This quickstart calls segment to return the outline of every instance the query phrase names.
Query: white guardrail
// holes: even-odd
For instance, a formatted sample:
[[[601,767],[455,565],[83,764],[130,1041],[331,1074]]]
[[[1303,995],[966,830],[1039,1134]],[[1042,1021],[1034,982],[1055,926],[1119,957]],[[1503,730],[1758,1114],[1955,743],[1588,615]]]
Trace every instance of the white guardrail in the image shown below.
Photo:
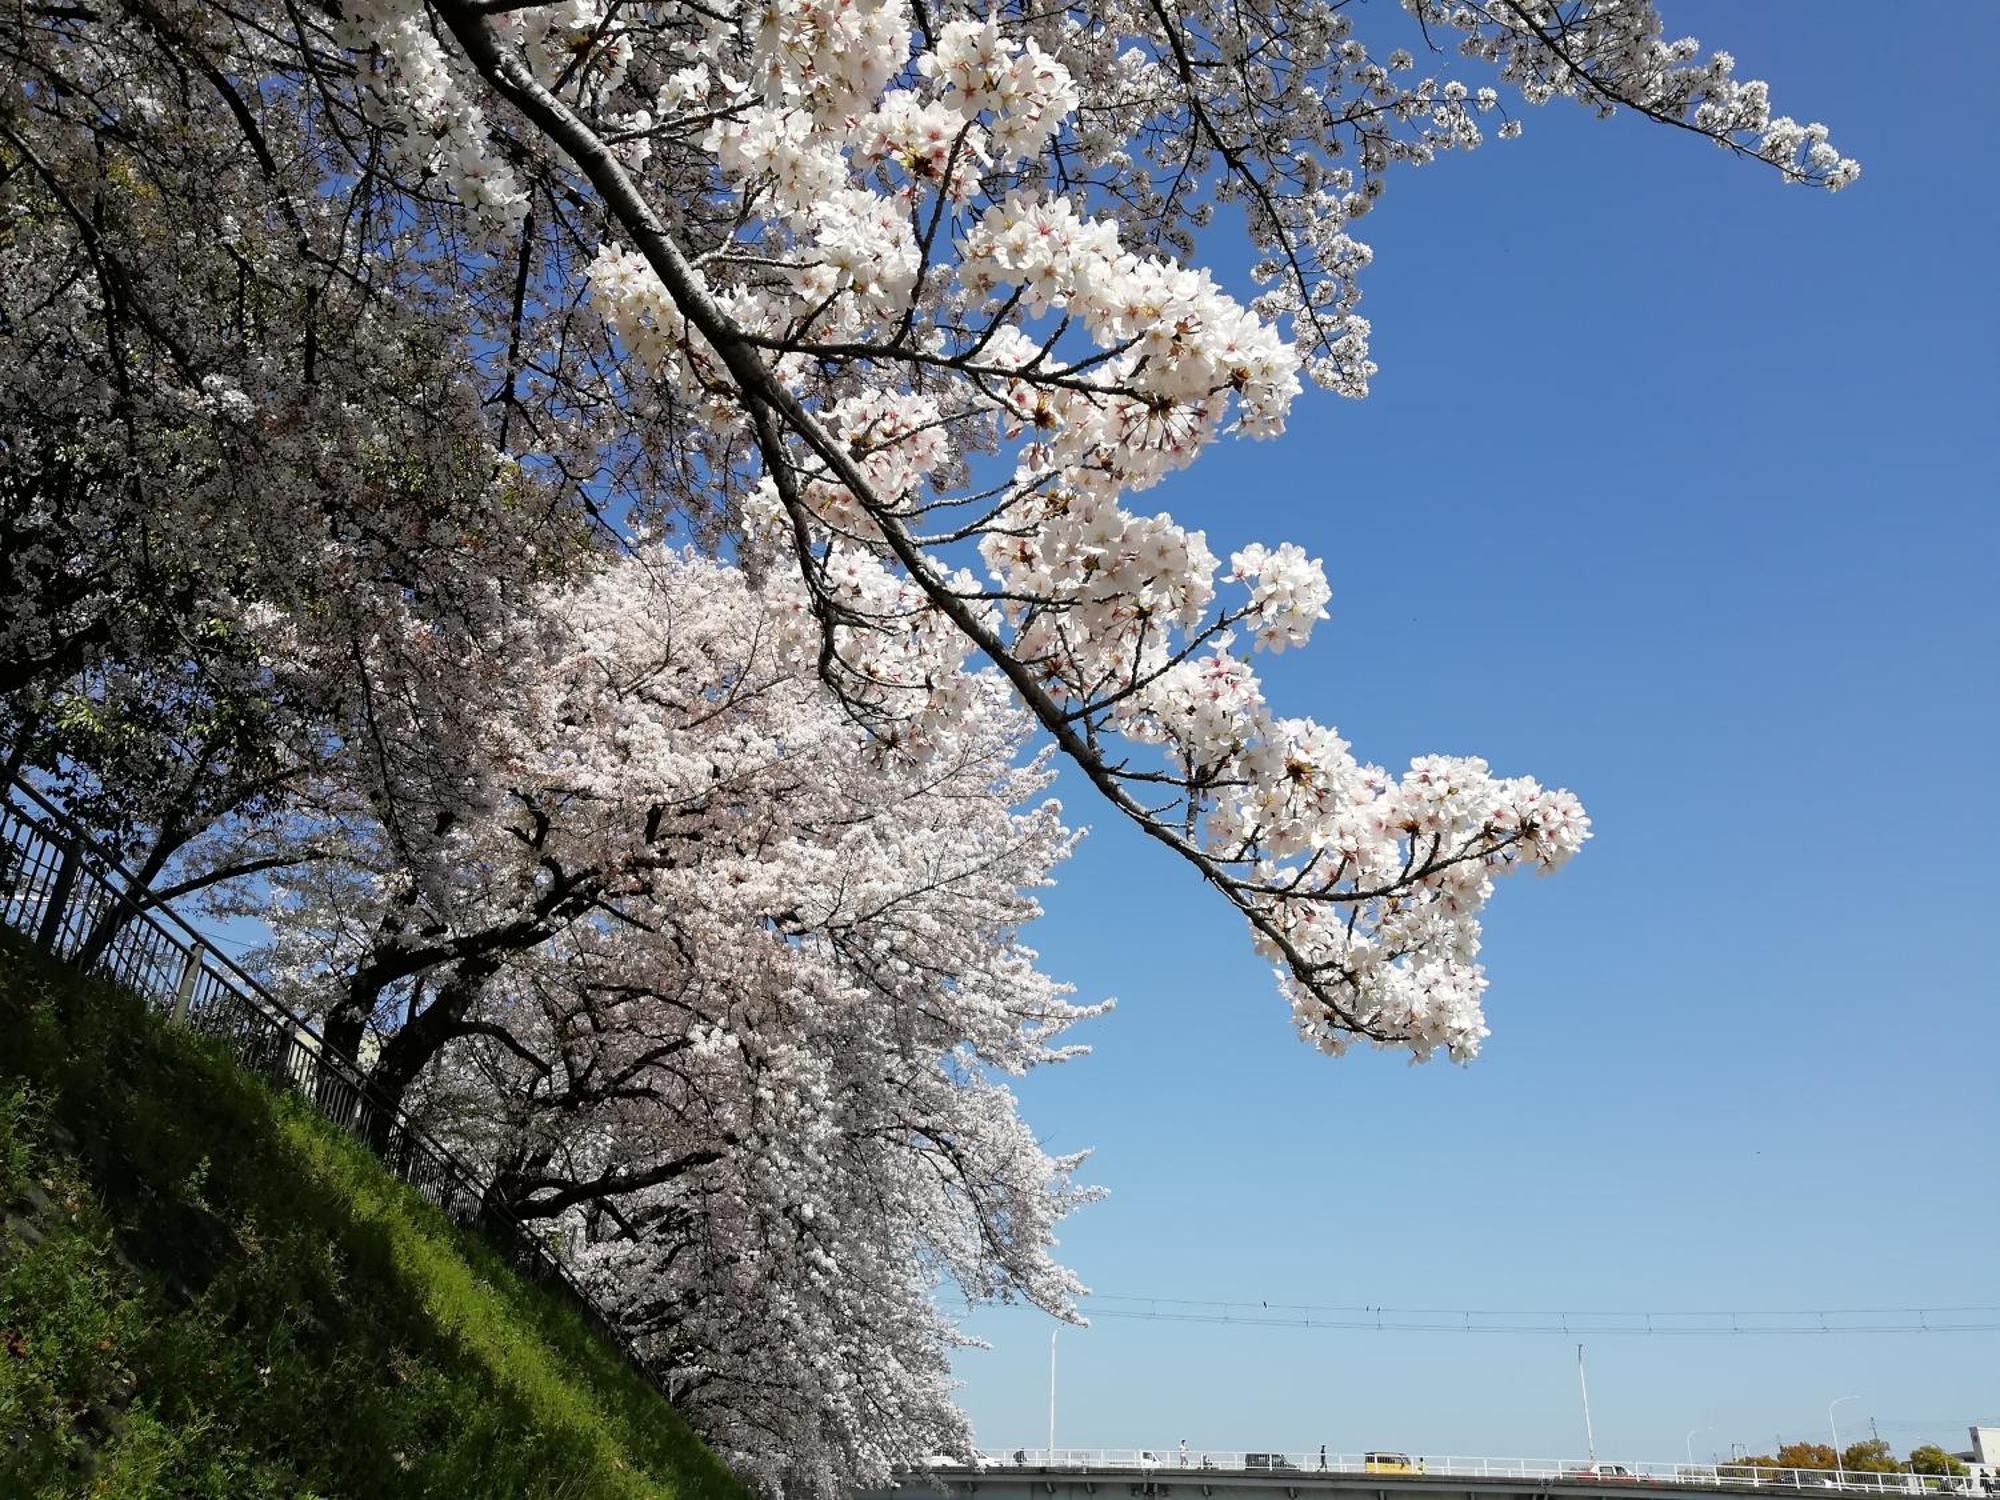
[[[1991,1493],[1972,1477],[1707,1464],[1666,1464],[1421,1456],[1395,1454],[1260,1450],[1183,1450],[1177,1446],[1154,1449],[1045,1449],[981,1450],[971,1460],[939,1456],[926,1461],[928,1469],[954,1472],[1028,1469],[1137,1474],[1167,1480],[1175,1475],[1220,1474],[1278,1477],[1345,1475],[1535,1479],[1603,1487],[1610,1484],[1763,1490],[1831,1490],[1890,1495],[1978,1495]]]

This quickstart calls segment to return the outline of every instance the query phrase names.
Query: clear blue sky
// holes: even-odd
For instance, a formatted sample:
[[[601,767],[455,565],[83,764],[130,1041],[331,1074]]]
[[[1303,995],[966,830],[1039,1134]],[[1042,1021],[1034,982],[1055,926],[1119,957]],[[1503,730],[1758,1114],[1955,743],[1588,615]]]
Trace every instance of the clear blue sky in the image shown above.
[[[1365,297],[1383,372],[1368,403],[1309,397],[1282,443],[1224,447],[1160,496],[1216,548],[1291,538],[1327,559],[1336,613],[1309,651],[1272,666],[1279,706],[1334,721],[1370,759],[1462,751],[1579,791],[1599,836],[1559,878],[1504,885],[1488,926],[1492,1041],[1470,1069],[1363,1054],[1333,1063],[1301,1047],[1239,925],[1170,860],[1098,816],[1080,785],[1067,802],[1096,828],[1034,934],[1051,970],[1122,1007],[1094,1029],[1095,1056],[1024,1085],[1023,1106],[1052,1148],[1096,1147],[1089,1174],[1113,1195],[1069,1222],[1063,1253],[1102,1292],[1407,1307],[1732,1309],[2000,1304],[2000,1021],[1992,962],[2000,924],[1996,558],[1996,204],[1991,148],[2000,7],[1668,3],[1668,24],[1733,51],[1787,113],[1826,121],[1866,175],[1838,197],[1791,188],[1680,133],[1553,108],[1528,112],[1526,137],[1398,177],[1363,230],[1378,252]],[[1441,1454],[1580,1454],[1572,1343],[1561,1338],[1306,1332],[1108,1320],[1062,1336],[1062,1444],[1397,1447]],[[1591,1341],[1588,1359],[1601,1456],[1673,1460],[1695,1426],[1697,1453],[1822,1434],[1835,1395],[1848,1431],[1963,1446],[1966,1423],[2000,1420],[2000,1334]],[[957,1362],[982,1444],[1040,1444],[1046,1429],[1048,1320],[1003,1310],[971,1320],[996,1347]]]

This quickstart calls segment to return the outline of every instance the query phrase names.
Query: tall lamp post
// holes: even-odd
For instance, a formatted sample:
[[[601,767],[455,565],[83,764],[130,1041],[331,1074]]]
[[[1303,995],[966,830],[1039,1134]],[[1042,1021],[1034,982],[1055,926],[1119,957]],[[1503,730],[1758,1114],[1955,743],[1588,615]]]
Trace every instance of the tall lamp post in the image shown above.
[[[1687,1432],[1685,1441],[1688,1465],[1692,1468],[1695,1464],[1692,1446],[1692,1438],[1700,1433],[1711,1432],[1715,1429],[1698,1427]]]
[[[1049,1403],[1048,1461],[1051,1466],[1055,1465],[1056,1415],[1057,1334],[1060,1330],[1052,1330],[1050,1350]]]
[[[1577,1346],[1577,1365],[1580,1391],[1586,1431],[1586,1440],[1588,1460],[1594,1471],[1595,1465],[1594,1436],[1591,1420],[1584,1366],[1584,1347],[1580,1342]]]
[[[1844,1472],[1841,1447],[1834,1415],[1835,1410],[1839,1404],[1860,1399],[1859,1395],[1850,1395],[1837,1398],[1830,1402],[1827,1409],[1830,1431],[1833,1439],[1836,1479],[1836,1483],[1844,1487]]]

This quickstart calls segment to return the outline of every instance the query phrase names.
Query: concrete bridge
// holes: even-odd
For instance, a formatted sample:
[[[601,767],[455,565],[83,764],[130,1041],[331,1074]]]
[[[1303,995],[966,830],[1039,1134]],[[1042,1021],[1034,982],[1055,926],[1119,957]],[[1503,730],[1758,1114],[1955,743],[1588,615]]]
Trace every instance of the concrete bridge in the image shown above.
[[[1552,1500],[1688,1500],[1692,1494],[1747,1500],[1763,1495],[1831,1500],[1841,1497],[1990,1495],[1992,1490],[1975,1479],[1823,1470],[1776,1470],[1724,1465],[1417,1457],[1396,1453],[1343,1454],[1265,1450],[1183,1451],[1177,1448],[1152,1450],[1019,1450],[935,1459],[890,1489],[864,1493],[856,1500],[913,1500],[925,1493],[993,1500]]]

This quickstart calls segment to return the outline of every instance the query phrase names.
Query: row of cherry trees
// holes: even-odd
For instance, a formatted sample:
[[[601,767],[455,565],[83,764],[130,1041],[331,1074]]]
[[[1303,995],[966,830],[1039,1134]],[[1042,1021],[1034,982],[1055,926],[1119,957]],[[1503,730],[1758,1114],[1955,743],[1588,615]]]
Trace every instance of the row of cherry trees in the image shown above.
[[[1357,17],[1326,0],[1125,0],[1054,8],[909,0],[20,0],[0,32],[0,728],[8,769],[48,781],[157,885],[270,920],[266,968],[375,1079],[492,1166],[507,1210],[549,1224],[648,1344],[701,1429],[771,1491],[819,1492],[968,1441],[946,1366],[957,1336],[935,1297],[1019,1297],[1069,1316],[1078,1287],[1050,1256],[1078,1162],[1040,1151],[1001,1079],[1073,1053],[1067,1030],[1092,1013],[1041,972],[1020,934],[1072,837],[1044,794],[1057,763],[1241,913],[1308,1042],[1336,1053],[1358,1040],[1469,1059],[1485,1034],[1478,916],[1499,875],[1560,866],[1589,835],[1576,798],[1462,757],[1370,766],[1330,726],[1270,706],[1254,658],[1307,644],[1331,597],[1320,562],[1274,538],[1209,539],[1135,499],[1224,436],[1274,437],[1309,385],[1360,397],[1375,370],[1358,297],[1371,252],[1353,233],[1395,169],[1519,131],[1513,109],[1562,99],[1687,130],[1790,181],[1838,189],[1859,170],[1718,54],[1667,37],[1647,0],[1419,0]],[[1251,284],[1226,287],[1197,255],[1225,232],[1249,236]]]
[[[408,1106],[496,1173],[494,1210],[561,1230],[590,1285],[655,1354],[676,1398],[711,1438],[771,1487],[808,1487],[971,1442],[949,1395],[952,1331],[931,1300],[946,1276],[965,1297],[1019,1296],[1062,1311],[1079,1288],[1049,1256],[1056,1220],[1090,1195],[1069,1180],[1078,1161],[1044,1153],[997,1079],[1070,1055],[1064,1033],[1091,1013],[1040,972],[1018,935],[1072,839],[1044,791],[1048,757],[1021,759],[1030,724],[995,677],[973,679],[963,708],[920,761],[875,740],[820,688],[810,616],[773,607],[734,567],[657,551],[608,564],[586,581],[546,592],[486,658],[505,665],[478,678],[445,656],[374,675],[369,696],[394,709],[369,727],[378,744],[236,849],[275,874],[237,899],[276,926],[266,966],[301,1006],[327,1014],[331,1041],[366,1058],[379,1094]],[[469,695],[477,705],[475,738],[435,738]]]

